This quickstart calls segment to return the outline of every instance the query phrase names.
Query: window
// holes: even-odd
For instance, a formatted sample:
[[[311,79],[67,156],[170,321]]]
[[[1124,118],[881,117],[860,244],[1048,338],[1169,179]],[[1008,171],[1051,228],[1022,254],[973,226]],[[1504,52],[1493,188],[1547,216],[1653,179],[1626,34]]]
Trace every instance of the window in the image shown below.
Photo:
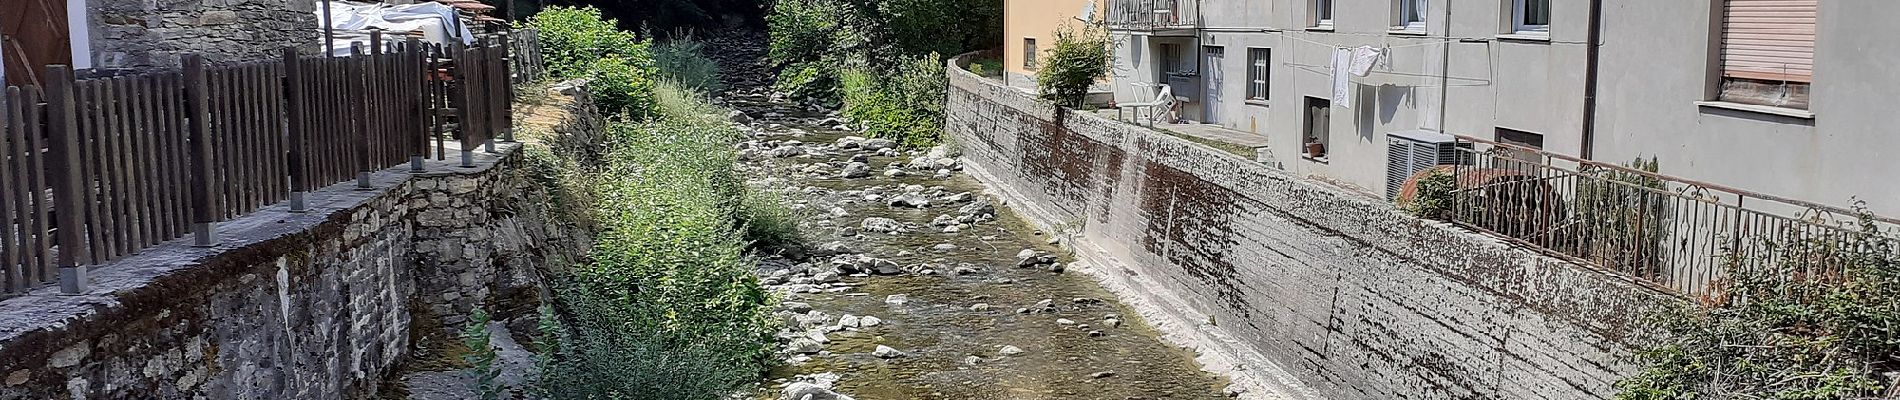
[[[1426,28],[1427,0],[1395,0],[1393,25],[1391,30],[1411,32],[1424,32]]]
[[[1023,38],[1024,43],[1023,50],[1023,67],[1026,69],[1033,69],[1037,67],[1037,54],[1038,54],[1036,38]]]
[[[1333,13],[1334,9],[1332,0],[1311,0],[1309,12],[1309,26],[1316,28],[1329,29],[1333,28]]]
[[[1548,33],[1550,21],[1549,10],[1551,0],[1513,0],[1512,23],[1512,32],[1522,34],[1529,34]]]
[[[1305,124],[1303,131],[1303,140],[1302,154],[1309,158],[1322,160],[1326,157],[1329,140],[1330,114],[1330,100],[1316,97],[1305,97]]]
[[[1726,0],[1724,4],[1719,62],[1721,75],[1718,90],[1719,101],[1806,110],[1809,106],[1809,89],[1812,79],[1818,0]]]
[[[1497,142],[1541,150],[1545,138],[1540,134],[1500,127],[1496,129],[1495,138]],[[1506,159],[1529,164],[1543,164],[1543,156],[1534,151],[1507,148],[1502,150],[1503,157],[1498,158],[1501,162]]]
[[[1265,101],[1269,99],[1269,92],[1268,83],[1270,76],[1270,71],[1271,49],[1259,48],[1249,48],[1248,53],[1249,64],[1247,75],[1248,80],[1247,87],[1246,99],[1250,101]]]

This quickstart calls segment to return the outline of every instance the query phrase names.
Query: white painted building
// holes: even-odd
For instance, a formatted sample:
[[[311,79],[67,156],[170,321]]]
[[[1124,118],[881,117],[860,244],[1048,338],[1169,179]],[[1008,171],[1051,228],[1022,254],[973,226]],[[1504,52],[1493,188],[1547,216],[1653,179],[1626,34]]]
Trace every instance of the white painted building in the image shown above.
[[[1662,173],[1781,196],[1843,206],[1858,196],[1882,214],[1900,215],[1900,185],[1885,184],[1900,168],[1888,153],[1900,152],[1900,137],[1887,119],[1900,92],[1900,72],[1882,61],[1900,60],[1900,42],[1878,32],[1889,22],[1900,20],[1900,2],[1865,0],[1372,0],[1109,0],[1109,19],[1116,42],[1116,99],[1139,99],[1154,91],[1143,85],[1168,84],[1183,101],[1180,117],[1265,136],[1283,169],[1323,177],[1378,195],[1388,195],[1388,142],[1396,132],[1441,132],[1527,145],[1611,163],[1656,156]],[[1383,53],[1366,76],[1348,76],[1344,97],[1335,91],[1334,52],[1363,46]],[[1601,51],[1590,54],[1594,24]]]

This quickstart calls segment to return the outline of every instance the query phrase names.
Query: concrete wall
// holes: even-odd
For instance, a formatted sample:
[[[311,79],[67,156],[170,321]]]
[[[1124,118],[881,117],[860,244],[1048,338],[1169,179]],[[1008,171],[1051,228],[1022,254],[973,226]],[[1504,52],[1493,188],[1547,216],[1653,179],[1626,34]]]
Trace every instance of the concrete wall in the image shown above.
[[[177,68],[183,54],[200,53],[213,62],[244,61],[280,57],[283,46],[295,46],[316,49],[321,36],[315,11],[317,2],[310,0],[176,0],[153,1],[88,0],[92,65],[103,72],[143,68]]]
[[[1708,0],[1628,3],[1606,8],[1596,158],[1607,161],[1626,161],[1637,156],[1657,156],[1663,173],[1844,207],[1855,198],[1868,201],[1875,212],[1900,216],[1900,185],[1892,185],[1894,173],[1900,170],[1900,135],[1895,134],[1893,99],[1900,95],[1900,71],[1885,62],[1900,58],[1900,45],[1883,32],[1900,17],[1900,3],[1876,1],[1820,2],[1814,81],[1811,91],[1813,120],[1695,105],[1697,101],[1714,99],[1707,90],[1718,76],[1708,71],[1719,30],[1711,28],[1716,4]]]
[[[1081,227],[1074,245],[1084,267],[1137,304],[1149,304],[1150,319],[1194,322],[1163,330],[1189,337],[1199,354],[1258,354],[1261,358],[1237,360],[1236,374],[1283,372],[1298,381],[1278,386],[1339,399],[1565,399],[1609,397],[1612,382],[1632,370],[1618,361],[1635,319],[1650,307],[1673,299],[1614,276],[1512,247],[1494,239],[1405,215],[1386,204],[1180,139],[1082,113],[1057,111],[1003,86],[952,67],[946,129],[961,150],[965,166],[1018,209],[1046,227]]]
[[[1335,2],[1333,30],[1308,29],[1308,0],[1202,0],[1203,22],[1194,51],[1210,46],[1224,46],[1222,100],[1214,113],[1218,124],[1236,130],[1267,135],[1275,159],[1286,160],[1284,167],[1298,174],[1327,177],[1370,193],[1385,193],[1386,133],[1419,128],[1493,139],[1498,127],[1543,134],[1545,149],[1574,155],[1580,151],[1584,67],[1588,12],[1585,0],[1553,1],[1551,32],[1546,40],[1527,39],[1508,34],[1509,0],[1433,0],[1425,34],[1391,33],[1392,1]],[[1333,106],[1328,155],[1324,161],[1301,157],[1304,97],[1331,98],[1331,52],[1334,47],[1391,47],[1386,63],[1377,66],[1369,77],[1354,77],[1355,104]],[[1249,47],[1272,50],[1268,102],[1245,102]],[[1152,61],[1154,55],[1118,50],[1118,65],[1133,71]],[[1451,37],[1449,85],[1440,82],[1447,36]],[[1204,119],[1206,101],[1189,104],[1183,115],[1194,120]],[[1125,31],[1127,46],[1141,46],[1144,41]],[[1449,104],[1441,125],[1440,104]],[[1452,7],[1449,25],[1444,17],[1445,7]],[[1131,74],[1136,77],[1153,77],[1152,71]],[[1449,86],[1448,97],[1441,100],[1441,87]]]
[[[184,240],[170,242],[95,268],[91,292],[69,296],[49,287],[0,302],[0,398],[167,398],[334,399],[370,397],[409,351],[414,337],[450,338],[474,306],[485,306],[499,322],[531,313],[540,300],[539,271],[585,254],[588,237],[550,211],[550,197],[529,175],[520,145],[503,145],[498,155],[479,154],[478,168],[458,168],[452,162],[430,163],[430,173],[409,174],[406,166],[374,173],[375,190],[357,190],[349,182],[310,193],[312,212],[291,214],[281,204],[220,224],[221,245],[197,249]],[[533,327],[532,318],[517,318],[517,331]]]

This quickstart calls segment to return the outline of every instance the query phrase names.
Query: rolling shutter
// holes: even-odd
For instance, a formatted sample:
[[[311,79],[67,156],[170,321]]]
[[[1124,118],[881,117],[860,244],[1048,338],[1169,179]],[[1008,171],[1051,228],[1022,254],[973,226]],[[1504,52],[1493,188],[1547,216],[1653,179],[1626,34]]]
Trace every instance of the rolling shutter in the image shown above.
[[[1818,0],[1725,0],[1721,56],[1724,77],[1793,82],[1812,82]]]

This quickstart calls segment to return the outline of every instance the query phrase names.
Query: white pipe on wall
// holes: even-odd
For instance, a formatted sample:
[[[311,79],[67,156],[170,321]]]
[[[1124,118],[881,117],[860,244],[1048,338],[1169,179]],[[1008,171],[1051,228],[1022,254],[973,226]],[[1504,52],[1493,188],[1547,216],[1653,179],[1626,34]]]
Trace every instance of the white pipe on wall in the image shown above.
[[[87,0],[66,0],[66,11],[70,38],[69,42],[72,61],[72,67],[76,70],[81,70],[93,68],[90,40],[90,29]]]

